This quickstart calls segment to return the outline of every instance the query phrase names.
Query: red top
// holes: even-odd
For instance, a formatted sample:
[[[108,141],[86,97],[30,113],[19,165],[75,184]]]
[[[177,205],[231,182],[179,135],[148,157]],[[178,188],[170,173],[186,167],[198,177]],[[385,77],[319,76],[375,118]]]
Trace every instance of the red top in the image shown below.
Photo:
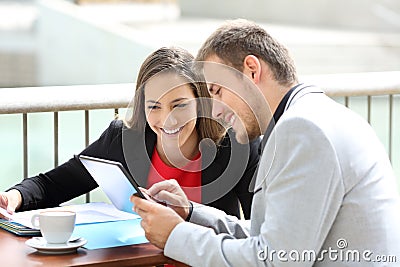
[[[164,180],[175,179],[182,188],[189,200],[199,203],[201,203],[201,154],[199,151],[198,155],[185,166],[181,168],[177,168],[169,166],[162,161],[155,147],[152,156],[150,169],[148,177],[148,182],[147,186],[150,187],[155,183],[159,182]]]

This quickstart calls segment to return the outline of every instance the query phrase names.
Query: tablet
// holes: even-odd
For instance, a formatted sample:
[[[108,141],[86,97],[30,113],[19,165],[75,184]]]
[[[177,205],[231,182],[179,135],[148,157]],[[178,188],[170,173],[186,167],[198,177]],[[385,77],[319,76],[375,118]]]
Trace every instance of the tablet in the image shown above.
[[[134,179],[121,163],[119,162],[81,155],[78,158],[93,178],[101,188],[116,208],[123,211],[133,213],[132,207],[133,205],[130,201],[130,197],[134,194],[142,198],[147,199],[138,187],[138,185]]]

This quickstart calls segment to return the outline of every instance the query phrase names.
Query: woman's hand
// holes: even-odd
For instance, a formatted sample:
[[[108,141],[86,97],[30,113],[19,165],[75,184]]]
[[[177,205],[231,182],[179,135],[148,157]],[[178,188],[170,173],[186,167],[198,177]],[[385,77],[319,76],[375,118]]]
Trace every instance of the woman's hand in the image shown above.
[[[22,198],[20,192],[17,190],[14,189],[7,192],[0,192],[0,207],[6,209],[8,213],[12,214],[16,211],[15,210],[19,208],[22,202]],[[1,215],[0,215],[1,218],[3,216]]]
[[[166,180],[155,184],[149,188],[146,192],[150,196],[160,202],[165,202],[166,206],[172,209],[185,221],[189,213],[189,209],[190,205],[189,200],[176,180],[172,179],[170,180]]]

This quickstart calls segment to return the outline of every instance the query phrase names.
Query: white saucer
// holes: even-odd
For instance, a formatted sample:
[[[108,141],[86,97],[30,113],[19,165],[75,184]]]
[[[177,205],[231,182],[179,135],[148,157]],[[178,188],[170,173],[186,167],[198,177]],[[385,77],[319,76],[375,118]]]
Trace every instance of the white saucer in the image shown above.
[[[77,241],[69,242],[61,244],[51,244],[47,243],[45,239],[42,237],[35,237],[30,239],[29,239],[24,243],[28,246],[37,249],[38,252],[46,254],[60,254],[71,253],[76,252],[77,249],[87,243],[87,239],[81,238]]]

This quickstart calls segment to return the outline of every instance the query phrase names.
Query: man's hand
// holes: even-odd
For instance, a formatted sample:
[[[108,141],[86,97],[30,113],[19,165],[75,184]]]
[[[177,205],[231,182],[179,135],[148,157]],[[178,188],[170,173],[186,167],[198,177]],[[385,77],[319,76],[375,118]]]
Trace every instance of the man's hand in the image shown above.
[[[159,248],[163,249],[170,234],[177,224],[183,222],[183,219],[174,212],[171,208],[163,206],[163,205],[146,200],[136,196],[132,196],[131,201],[134,205],[133,210],[142,218],[141,225],[144,229],[146,238],[153,244]]]
[[[21,195],[18,190],[11,190],[7,192],[0,192],[0,207],[6,209],[8,213],[13,214],[17,208],[21,205],[22,199]],[[1,218],[3,216],[1,215],[0,215]]]
[[[149,195],[158,201],[166,203],[167,207],[169,207],[175,211],[185,221],[189,213],[189,206],[190,208],[189,200],[176,180],[172,179],[171,180],[167,180],[157,183],[152,186],[145,192]]]

